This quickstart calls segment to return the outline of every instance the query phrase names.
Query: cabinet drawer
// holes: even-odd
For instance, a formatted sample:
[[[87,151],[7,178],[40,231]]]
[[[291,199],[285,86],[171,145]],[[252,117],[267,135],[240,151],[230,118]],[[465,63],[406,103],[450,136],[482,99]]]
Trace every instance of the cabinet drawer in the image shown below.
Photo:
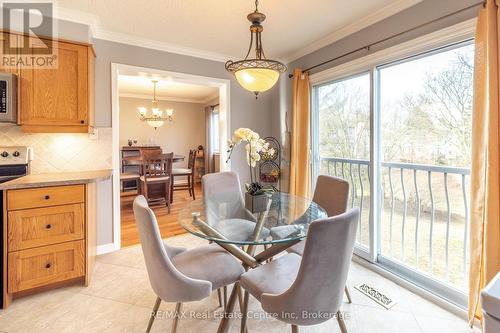
[[[8,211],[8,252],[12,251],[59,243],[81,239],[84,237],[84,203],[32,209]]]
[[[11,293],[29,289],[53,283],[83,276],[85,271],[84,240],[42,247],[8,253],[8,292]]]
[[[85,193],[84,185],[70,185],[68,186],[63,186],[47,187],[26,189],[10,190],[7,193],[7,209],[11,210],[33,208],[78,203],[84,203]]]

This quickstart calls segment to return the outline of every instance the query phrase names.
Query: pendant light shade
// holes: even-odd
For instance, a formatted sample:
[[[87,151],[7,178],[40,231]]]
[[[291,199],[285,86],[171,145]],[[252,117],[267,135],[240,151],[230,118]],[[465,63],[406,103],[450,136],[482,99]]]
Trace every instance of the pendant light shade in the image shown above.
[[[263,27],[261,23],[265,20],[266,16],[258,11],[258,0],[255,0],[255,11],[249,14],[247,18],[252,24],[250,27],[251,36],[250,45],[246,56],[244,60],[236,61],[230,61],[226,62],[225,68],[234,74],[239,84],[244,88],[255,93],[256,97],[261,92],[267,91],[275,85],[279,78],[280,74],[287,70],[287,66],[277,60],[266,59],[262,46],[261,32],[263,31]],[[253,48],[255,48],[255,58],[249,58],[249,56]]]

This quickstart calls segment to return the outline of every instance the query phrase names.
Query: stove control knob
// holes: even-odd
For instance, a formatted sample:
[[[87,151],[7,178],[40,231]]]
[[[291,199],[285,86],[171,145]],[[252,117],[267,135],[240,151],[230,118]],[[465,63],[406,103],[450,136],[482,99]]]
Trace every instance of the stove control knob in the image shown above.
[[[6,151],[3,151],[1,154],[2,157],[8,157],[9,155],[10,154]]]
[[[15,151],[13,154],[14,157],[19,157],[20,156],[20,152],[19,151]]]

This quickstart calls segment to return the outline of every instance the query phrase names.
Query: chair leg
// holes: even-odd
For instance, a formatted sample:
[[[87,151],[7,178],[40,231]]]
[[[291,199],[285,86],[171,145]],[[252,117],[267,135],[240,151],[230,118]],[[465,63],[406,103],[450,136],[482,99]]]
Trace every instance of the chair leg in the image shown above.
[[[241,324],[240,333],[246,333],[247,331],[247,317],[249,297],[249,293],[246,291],[244,291],[243,304],[242,303],[241,314],[242,312]]]
[[[292,331],[292,333],[299,333],[299,329],[297,325],[291,325]]]
[[[348,300],[348,303],[352,303],[352,301],[350,293],[349,285],[346,282],[345,289],[345,293]]]
[[[153,324],[154,321],[159,307],[161,303],[161,301],[160,297],[157,297],[157,298],[154,305],[153,310],[151,313],[149,322],[147,328],[146,333],[149,333]]]
[[[182,307],[182,303],[178,302],[180,303],[176,303],[176,305],[174,317],[171,330],[171,333],[176,333],[177,331],[178,324],[180,319],[180,314]]]
[[[224,310],[226,310],[227,306],[227,286],[224,286],[223,289],[224,306]]]
[[[218,297],[219,307],[222,307],[223,306],[222,299],[222,292],[220,288],[218,290],[217,288],[217,293]]]
[[[195,194],[194,183],[194,176],[192,176],[191,188],[193,199],[194,200],[196,200]]]
[[[340,328],[341,333],[348,333],[347,328],[345,322],[343,318],[343,314],[339,310],[336,315],[337,320]]]
[[[165,183],[165,198],[166,204],[168,208],[168,214],[170,214],[171,208],[171,204],[170,200],[171,196],[170,189],[170,183]]]
[[[149,203],[149,199],[148,192],[147,184],[146,182],[142,182],[142,189],[141,191],[142,193],[145,197],[147,202]]]
[[[170,203],[173,203],[173,195],[174,189],[173,191],[174,185],[174,176],[172,173],[171,177],[170,188]]]

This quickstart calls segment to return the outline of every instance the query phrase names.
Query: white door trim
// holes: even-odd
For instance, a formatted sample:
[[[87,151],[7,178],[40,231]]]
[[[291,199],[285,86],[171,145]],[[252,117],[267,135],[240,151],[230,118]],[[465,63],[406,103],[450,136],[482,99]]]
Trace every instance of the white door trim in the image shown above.
[[[113,176],[113,242],[114,250],[121,249],[121,227],[120,204],[120,175],[121,171],[119,135],[119,103],[118,80],[119,72],[124,71],[128,72],[134,71],[165,76],[172,78],[172,80],[185,83],[207,85],[219,88],[219,137],[220,167],[222,172],[230,169],[230,163],[225,163],[227,156],[227,152],[225,148],[225,144],[231,136],[230,131],[230,81],[225,79],[215,78],[183,73],[166,71],[158,69],[115,63],[111,63],[111,87],[112,127],[112,154]]]

